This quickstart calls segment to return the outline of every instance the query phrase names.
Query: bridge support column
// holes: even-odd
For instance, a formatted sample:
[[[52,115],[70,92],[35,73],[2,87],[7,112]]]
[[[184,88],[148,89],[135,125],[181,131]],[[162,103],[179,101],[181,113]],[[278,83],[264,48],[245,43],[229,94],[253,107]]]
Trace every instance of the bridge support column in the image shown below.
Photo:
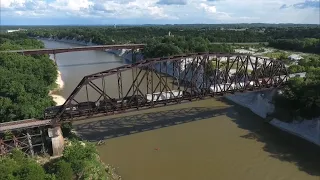
[[[64,139],[62,133],[61,128],[60,126],[56,126],[58,127],[50,128],[48,130],[48,134],[51,139],[52,144],[52,148],[53,156],[61,156],[63,152],[64,148]]]
[[[57,67],[56,54],[54,53],[53,55],[54,55],[53,59],[54,57],[54,62]]]

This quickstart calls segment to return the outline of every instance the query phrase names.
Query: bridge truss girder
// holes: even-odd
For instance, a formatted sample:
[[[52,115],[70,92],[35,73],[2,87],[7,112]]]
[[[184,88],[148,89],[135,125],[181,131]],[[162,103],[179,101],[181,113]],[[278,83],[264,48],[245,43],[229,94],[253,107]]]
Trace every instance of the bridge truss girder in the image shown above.
[[[20,150],[26,154],[33,156],[36,154],[43,154],[48,152],[45,136],[46,136],[46,128],[44,127],[41,127],[37,128],[30,128],[21,130],[14,130],[2,132],[0,134],[0,156],[5,155],[9,153],[13,150],[15,149],[19,149]]]
[[[185,100],[202,99],[207,96],[221,95],[225,93],[233,93],[237,91],[242,91],[260,89],[280,86],[288,79],[288,73],[283,62],[275,60],[271,60],[258,57],[252,57],[248,55],[220,54],[199,53],[185,55],[150,59],[89,75],[84,77],[55,115],[54,122],[66,121],[85,116],[86,117],[98,114],[104,115],[123,112],[132,109],[138,109],[146,107],[153,107],[157,105],[178,104]],[[80,91],[85,91],[86,99],[82,102],[94,102],[97,106],[81,109],[79,108],[71,113],[68,109],[81,104],[76,98]],[[128,78],[124,77],[124,74],[128,75],[131,70],[132,82],[125,82]],[[110,94],[105,86],[114,88],[117,94]],[[116,82],[112,83],[108,83],[108,77],[116,76]],[[89,89],[99,95],[93,100],[90,96],[95,93],[90,93]],[[101,105],[102,100],[105,105]],[[166,96],[163,100],[162,96]]]

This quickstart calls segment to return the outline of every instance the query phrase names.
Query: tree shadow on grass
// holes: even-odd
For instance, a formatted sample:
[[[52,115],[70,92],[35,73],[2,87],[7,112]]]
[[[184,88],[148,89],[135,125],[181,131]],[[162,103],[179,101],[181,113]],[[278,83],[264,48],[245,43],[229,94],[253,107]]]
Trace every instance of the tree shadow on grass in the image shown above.
[[[249,130],[249,133],[240,137],[247,139],[253,140],[264,143],[263,150],[269,153],[271,157],[276,158],[282,161],[286,161],[295,164],[300,170],[305,172],[313,176],[320,176],[320,147],[301,138],[288,133],[281,130],[273,126],[266,121],[264,119],[253,113],[248,109],[241,106],[235,104],[227,100],[223,99],[222,101],[234,106],[234,111],[229,111],[227,115],[229,117],[237,124],[239,128]]]

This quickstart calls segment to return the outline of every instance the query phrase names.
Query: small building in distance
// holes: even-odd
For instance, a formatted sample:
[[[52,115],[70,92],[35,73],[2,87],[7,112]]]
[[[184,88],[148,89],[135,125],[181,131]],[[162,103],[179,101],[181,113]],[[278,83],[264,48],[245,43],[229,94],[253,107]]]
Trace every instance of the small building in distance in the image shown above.
[[[290,60],[295,64],[297,64],[302,58],[303,60],[303,57],[297,54],[290,54],[292,55],[288,56],[289,61]]]
[[[7,33],[9,33],[21,31],[26,31],[26,29],[20,29],[20,28],[16,30],[7,30]]]
[[[303,59],[303,57],[297,54],[292,54],[288,57],[290,60],[297,61]]]

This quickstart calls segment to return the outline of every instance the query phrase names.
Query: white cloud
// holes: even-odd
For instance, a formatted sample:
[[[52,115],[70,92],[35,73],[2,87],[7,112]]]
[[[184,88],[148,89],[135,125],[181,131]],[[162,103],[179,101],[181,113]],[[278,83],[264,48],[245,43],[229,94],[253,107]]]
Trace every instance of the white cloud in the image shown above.
[[[204,3],[200,3],[200,8],[204,9],[206,12],[211,13],[216,13],[217,11],[215,6],[212,6]]]
[[[166,3],[159,3],[159,0],[0,0],[1,4],[1,13],[2,19],[9,19],[13,17],[27,18],[30,17],[45,17],[49,18],[54,17],[66,18],[71,17],[79,19],[84,18],[95,18],[99,23],[99,18],[102,22],[105,18],[121,19],[119,21],[126,19],[133,19],[139,23],[151,23],[155,20],[159,19],[184,23],[195,23],[199,22],[212,23],[260,22],[275,23],[319,23],[319,8],[308,9],[304,8],[280,8],[283,7],[294,7],[294,5],[309,2],[320,1],[318,0],[227,0],[185,0],[181,1],[175,0],[166,1]]]
[[[215,5],[211,5],[204,3],[200,3],[199,7],[198,8],[203,10],[205,11],[208,18],[214,20],[218,21],[219,23],[228,22],[239,22],[250,21],[255,19],[259,19],[256,17],[238,16],[232,16],[233,13],[230,13],[217,11],[217,9]]]
[[[9,8],[7,9],[14,7],[23,7],[26,2],[26,0],[1,0],[0,3],[1,3],[0,6],[1,4],[1,9],[5,8]]]
[[[81,10],[91,8],[89,7],[95,4],[92,1],[88,0],[57,0],[52,3],[49,3],[49,6],[54,9],[58,10],[71,11],[79,11]]]

